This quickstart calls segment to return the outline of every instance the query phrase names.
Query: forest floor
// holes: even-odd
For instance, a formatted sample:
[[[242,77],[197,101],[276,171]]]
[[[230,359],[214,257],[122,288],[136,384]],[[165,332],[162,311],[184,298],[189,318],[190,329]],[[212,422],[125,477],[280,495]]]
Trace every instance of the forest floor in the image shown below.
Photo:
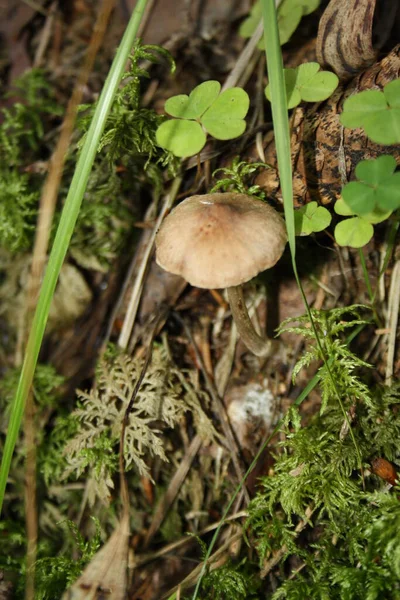
[[[359,161],[390,154],[400,163],[400,144],[386,148],[369,140],[361,129],[345,131],[339,120],[344,100],[356,91],[382,88],[400,75],[400,51],[394,35],[400,12],[373,20],[374,36],[363,33],[370,55],[356,58],[330,98],[319,103],[302,103],[290,113],[295,210],[315,201],[332,213],[332,225],[315,234],[296,236],[297,265],[306,300],[313,311],[326,354],[340,365],[329,381],[321,354],[307,354],[315,344],[307,318],[297,330],[281,331],[274,355],[256,358],[237,336],[225,291],[200,289],[161,269],[155,262],[154,235],[162,214],[168,213],[174,201],[206,193],[225,177],[234,177],[235,164],[263,163],[238,175],[241,186],[252,187],[282,215],[283,208],[270,106],[263,93],[267,82],[265,52],[256,48],[247,57],[243,52],[249,42],[238,33],[251,8],[250,0],[150,0],[140,31],[141,43],[161,46],[170,52],[177,66],[172,74],[164,57],[140,61],[140,106],[155,116],[163,114],[165,101],[210,79],[244,88],[250,97],[246,132],[231,141],[209,140],[196,158],[167,160],[151,146],[147,156],[140,137],[150,121],[127,120],[127,139],[104,143],[94,164],[80,217],[55,293],[33,389],[13,459],[0,525],[0,599],[24,597],[56,600],[80,576],[68,597],[143,600],[194,598],[361,598],[364,584],[371,598],[396,598],[400,578],[399,540],[395,533],[376,549],[366,524],[396,512],[392,505],[378,514],[388,497],[394,503],[400,427],[400,360],[397,325],[400,278],[397,215],[375,226],[373,238],[361,249],[338,245],[333,226],[340,220],[333,208]],[[27,281],[38,242],[48,239],[51,246],[79,152],[79,144],[134,6],[134,0],[46,2],[10,1],[1,9],[0,30],[1,107],[0,260],[0,296],[1,448],[7,431],[9,404],[15,392],[32,315]],[[244,287],[255,327],[273,337],[282,322],[306,314],[304,299],[293,274],[289,245],[278,263]],[[81,91],[80,105],[54,207],[53,224],[39,221],[49,206],[41,192],[52,163],[66,109],[89,48],[97,38],[100,44]],[[294,68],[307,61],[317,61],[318,29],[328,2],[320,2],[302,20],[282,50],[285,67]],[[355,518],[360,505],[359,531],[366,531],[352,546],[343,532]],[[103,35],[93,24],[115,3]],[[122,422],[126,416],[124,461],[119,452]],[[130,155],[130,128],[139,127]],[[393,566],[386,561],[391,546],[397,557]],[[292,380],[296,364],[304,359],[303,367]],[[385,438],[373,428],[379,423],[385,429]],[[338,410],[334,397],[338,390],[342,403]],[[208,548],[208,567],[201,573]],[[364,565],[358,552],[370,556]],[[347,37],[354,23],[349,15]],[[346,336],[357,329],[351,343]],[[276,463],[278,454],[288,461]]]

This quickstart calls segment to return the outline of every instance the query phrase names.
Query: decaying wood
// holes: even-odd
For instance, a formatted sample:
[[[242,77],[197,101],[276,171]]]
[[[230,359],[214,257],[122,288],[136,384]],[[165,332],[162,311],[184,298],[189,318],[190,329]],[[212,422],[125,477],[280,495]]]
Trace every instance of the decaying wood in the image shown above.
[[[368,69],[349,83],[340,85],[334,93],[327,101],[308,107],[296,109],[292,119],[291,147],[292,153],[294,200],[296,207],[313,200],[325,205],[332,203],[340,196],[342,186],[354,177],[354,169],[358,162],[362,160],[375,158],[385,152],[385,147],[370,141],[362,129],[347,129],[340,124],[340,117],[345,99],[356,92],[372,89],[380,90],[389,82],[400,76],[400,45],[398,45],[384,59]],[[269,198],[282,202],[274,143],[273,132],[268,132],[264,140],[265,161],[273,167],[258,174],[256,181],[266,192]],[[400,146],[390,146],[390,153],[400,165]],[[255,147],[252,153],[257,157]]]

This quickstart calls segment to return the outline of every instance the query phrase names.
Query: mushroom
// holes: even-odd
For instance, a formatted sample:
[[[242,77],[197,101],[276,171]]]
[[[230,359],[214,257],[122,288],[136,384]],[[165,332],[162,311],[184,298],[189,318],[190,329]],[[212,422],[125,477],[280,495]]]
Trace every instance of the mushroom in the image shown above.
[[[255,330],[248,313],[243,294],[242,284],[252,279],[259,273],[275,265],[283,253],[287,240],[286,227],[283,219],[271,206],[256,198],[245,194],[229,193],[213,193],[204,195],[195,195],[184,200],[166,217],[156,236],[156,262],[165,270],[183,277],[193,286],[210,289],[227,288],[228,297],[233,317],[240,336],[248,349],[258,356],[265,356],[271,352],[271,340],[260,336]]]

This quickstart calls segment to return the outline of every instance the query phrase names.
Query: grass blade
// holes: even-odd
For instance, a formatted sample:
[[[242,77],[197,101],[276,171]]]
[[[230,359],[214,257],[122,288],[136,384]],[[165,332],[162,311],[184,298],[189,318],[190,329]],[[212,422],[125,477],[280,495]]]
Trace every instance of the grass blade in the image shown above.
[[[72,179],[43,281],[39,298],[28,340],[23,364],[16,394],[12,403],[10,418],[0,471],[0,512],[2,507],[8,475],[14,449],[18,436],[27,396],[32,383],[40,349],[44,334],[52,299],[60,272],[78,216],[83,197],[102,133],[125,67],[126,62],[130,53],[148,0],[139,0],[129,22],[111,67],[105,83]]]
[[[292,172],[289,124],[283,65],[275,3],[274,0],[261,0],[263,18],[264,22],[264,39],[267,62],[267,68],[271,94],[271,105],[276,152],[279,170],[279,175],[284,205],[284,210],[289,244],[294,272],[298,274],[295,261],[296,249],[293,200]]]
[[[267,65],[271,94],[271,104],[276,151],[279,171],[279,175],[283,198],[287,231],[292,261],[292,265],[296,281],[301,294],[320,354],[330,379],[345,419],[349,427],[349,432],[358,455],[360,472],[363,473],[360,450],[358,446],[346,412],[344,408],[340,392],[332,374],[331,365],[321,343],[304,290],[299,277],[296,261],[296,250],[292,177],[289,124],[282,55],[279,37],[277,14],[274,0],[261,0],[263,18],[264,22],[264,36]]]

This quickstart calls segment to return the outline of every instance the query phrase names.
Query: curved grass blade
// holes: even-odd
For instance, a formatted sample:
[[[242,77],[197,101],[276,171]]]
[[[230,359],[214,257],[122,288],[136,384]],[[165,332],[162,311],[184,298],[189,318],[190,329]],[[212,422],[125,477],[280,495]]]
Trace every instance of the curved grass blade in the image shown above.
[[[0,512],[2,507],[10,466],[21,423],[27,396],[32,383],[35,369],[48,317],[50,306],[58,278],[59,273],[65,257],[78,215],[83,197],[103,130],[130,53],[148,0],[138,0],[137,4],[126,29],[106,80],[71,182],[43,281],[39,298],[28,340],[18,386],[11,408],[10,418],[0,471]]]

